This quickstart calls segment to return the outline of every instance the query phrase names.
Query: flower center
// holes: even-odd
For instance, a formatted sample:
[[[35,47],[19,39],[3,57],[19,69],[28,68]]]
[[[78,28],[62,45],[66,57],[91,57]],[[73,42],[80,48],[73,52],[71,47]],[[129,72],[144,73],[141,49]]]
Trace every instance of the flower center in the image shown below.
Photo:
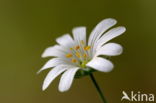
[[[87,63],[89,62],[87,61],[83,61],[80,66],[83,68],[85,68]]]
[[[91,47],[92,46],[89,46],[85,45],[85,43],[82,39],[79,44],[80,45],[77,45],[73,47],[71,47],[69,53],[68,53],[64,56],[69,59],[72,63],[79,65],[80,67],[85,68],[87,63],[88,62],[90,58],[89,57],[89,51]]]

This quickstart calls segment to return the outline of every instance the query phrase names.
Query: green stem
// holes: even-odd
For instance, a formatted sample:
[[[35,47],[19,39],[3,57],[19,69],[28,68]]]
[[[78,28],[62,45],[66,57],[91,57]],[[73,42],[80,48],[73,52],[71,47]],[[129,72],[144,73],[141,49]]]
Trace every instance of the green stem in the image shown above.
[[[103,103],[107,103],[107,102],[102,92],[95,79],[92,73],[91,72],[90,77],[91,79],[94,84],[94,85],[96,88],[103,102]]]

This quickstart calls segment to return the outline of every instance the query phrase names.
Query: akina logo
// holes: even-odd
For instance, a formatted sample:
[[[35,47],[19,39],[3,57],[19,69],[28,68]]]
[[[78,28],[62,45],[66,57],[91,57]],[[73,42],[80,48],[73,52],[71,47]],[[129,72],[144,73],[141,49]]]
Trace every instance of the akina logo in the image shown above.
[[[128,100],[126,101],[130,101],[134,102],[132,101],[141,102],[149,102],[147,103],[151,102],[154,102],[155,100],[155,95],[151,93],[147,94],[146,93],[142,93],[139,91],[137,92],[131,91],[129,94],[124,91],[122,91],[122,95],[123,95],[121,99],[121,101]]]

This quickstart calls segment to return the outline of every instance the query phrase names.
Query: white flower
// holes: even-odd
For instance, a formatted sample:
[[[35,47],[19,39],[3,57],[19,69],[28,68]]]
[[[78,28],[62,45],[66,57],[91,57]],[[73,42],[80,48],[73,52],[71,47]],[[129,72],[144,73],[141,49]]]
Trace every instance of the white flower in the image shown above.
[[[122,49],[121,45],[114,43],[106,43],[110,40],[120,35],[125,32],[126,28],[121,26],[111,29],[109,29],[117,23],[118,22],[114,19],[109,18],[101,21],[93,30],[90,35],[88,41],[86,38],[86,27],[79,27],[75,28],[72,30],[73,36],[73,38],[68,34],[63,35],[63,36],[56,39],[57,45],[47,48],[42,55],[42,57],[55,57],[51,59],[40,69],[38,73],[44,70],[49,68],[53,68],[48,74],[45,79],[43,85],[42,89],[45,90],[49,85],[58,75],[62,74],[59,85],[59,91],[62,92],[69,90],[73,81],[74,77],[78,70],[84,71],[86,70],[87,72],[88,68],[90,68],[89,70],[93,69],[98,71],[105,72],[109,72],[113,69],[113,65],[110,61],[105,58],[99,57],[100,55],[107,56],[114,56],[119,55],[122,53]]]

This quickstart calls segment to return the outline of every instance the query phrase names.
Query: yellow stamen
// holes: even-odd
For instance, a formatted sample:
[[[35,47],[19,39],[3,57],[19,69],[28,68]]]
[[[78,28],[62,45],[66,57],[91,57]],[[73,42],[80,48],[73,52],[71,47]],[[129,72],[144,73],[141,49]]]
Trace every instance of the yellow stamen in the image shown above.
[[[68,53],[69,54],[66,54],[67,59],[68,58],[72,57],[72,54]]]
[[[80,57],[80,53],[78,52],[76,52],[76,55],[79,59]]]
[[[87,56],[87,54],[83,54],[83,57],[86,58]]]
[[[81,39],[81,44],[85,45],[84,44],[84,41],[82,40]]]
[[[90,46],[86,46],[85,48],[84,46],[84,50],[86,50],[86,51],[90,49],[91,47]]]
[[[79,45],[74,48],[77,50],[81,47]]]
[[[72,62],[75,63],[78,61],[76,59],[72,59]]]
[[[73,48],[70,48],[70,50],[73,50]]]

